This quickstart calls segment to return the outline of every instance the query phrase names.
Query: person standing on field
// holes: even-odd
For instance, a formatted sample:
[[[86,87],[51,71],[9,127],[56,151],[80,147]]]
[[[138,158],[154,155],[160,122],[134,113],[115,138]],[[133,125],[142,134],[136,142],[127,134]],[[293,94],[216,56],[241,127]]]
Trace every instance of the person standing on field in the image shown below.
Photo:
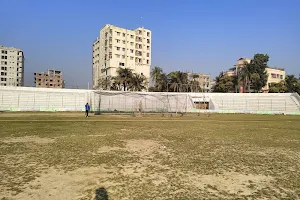
[[[85,108],[85,115],[87,118],[90,110],[90,107],[88,103],[86,103]]]

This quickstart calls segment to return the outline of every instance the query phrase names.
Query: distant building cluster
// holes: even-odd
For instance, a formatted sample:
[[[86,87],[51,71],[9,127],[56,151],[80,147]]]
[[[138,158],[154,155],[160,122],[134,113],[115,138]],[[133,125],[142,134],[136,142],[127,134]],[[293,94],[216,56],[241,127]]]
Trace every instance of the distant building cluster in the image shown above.
[[[127,29],[107,24],[101,28],[99,37],[93,42],[92,49],[92,84],[94,89],[99,87],[99,79],[104,78],[117,76],[117,72],[118,68],[129,68],[135,73],[145,76],[149,84],[150,82],[150,75],[152,40],[152,35],[151,30],[140,27],[134,30]],[[0,46],[0,86],[24,86],[24,62],[25,60],[23,51],[17,48]],[[64,88],[65,83],[63,79],[62,70],[52,69],[46,72],[34,73],[34,81],[35,87],[52,88]],[[195,80],[203,92],[211,92],[216,83],[208,74],[196,73],[187,73],[189,81]],[[274,83],[278,83],[284,80],[286,75],[285,70],[281,68],[270,67],[265,69],[268,75],[267,84],[261,89],[265,92],[268,92],[270,84]],[[245,63],[251,63],[251,58],[239,58],[233,68],[223,73],[223,75],[236,76],[241,69],[245,67]],[[244,91],[243,84],[240,85],[239,91]]]

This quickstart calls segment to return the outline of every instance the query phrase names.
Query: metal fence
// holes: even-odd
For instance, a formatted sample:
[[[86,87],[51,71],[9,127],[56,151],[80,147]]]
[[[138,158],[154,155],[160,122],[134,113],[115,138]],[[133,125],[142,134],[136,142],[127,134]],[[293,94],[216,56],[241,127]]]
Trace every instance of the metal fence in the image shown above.
[[[274,114],[279,113],[300,114],[300,96],[297,94],[284,93],[286,94],[256,94],[246,93],[242,94],[236,93],[202,93],[196,92],[192,93],[160,92],[132,92],[110,91],[85,90],[69,89],[28,88],[18,87],[0,87],[0,111],[84,111],[84,105],[88,102],[91,106],[91,110],[96,112],[125,113],[143,112],[146,113],[173,113],[177,112],[186,113],[208,112],[227,113],[251,113]]]

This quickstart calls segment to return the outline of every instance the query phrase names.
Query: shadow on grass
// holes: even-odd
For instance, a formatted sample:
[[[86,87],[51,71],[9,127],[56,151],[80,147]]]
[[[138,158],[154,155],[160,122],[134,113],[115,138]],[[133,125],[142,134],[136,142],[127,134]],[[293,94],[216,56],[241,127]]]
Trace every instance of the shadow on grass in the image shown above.
[[[96,194],[95,199],[96,200],[107,200],[109,199],[108,196],[106,189],[102,187],[103,188],[100,188],[96,189],[95,194]]]

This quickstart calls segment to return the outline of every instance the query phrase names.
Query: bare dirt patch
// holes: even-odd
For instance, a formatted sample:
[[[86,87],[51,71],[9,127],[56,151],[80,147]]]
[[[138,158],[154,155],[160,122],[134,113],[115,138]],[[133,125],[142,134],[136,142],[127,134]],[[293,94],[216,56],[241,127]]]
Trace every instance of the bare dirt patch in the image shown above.
[[[0,192],[0,196],[7,199],[22,200],[38,200],[42,199],[47,200],[59,200],[78,199],[89,196],[93,196],[95,194],[88,191],[95,191],[97,187],[102,185],[107,187],[117,185],[117,184],[107,179],[113,176],[112,171],[104,168],[105,167],[91,167],[89,168],[83,168],[76,170],[68,172],[51,168],[43,172],[39,177],[27,184],[23,192],[16,195],[6,192],[6,194]]]
[[[22,137],[6,138],[1,142],[8,143],[29,143],[33,142],[31,143],[44,144],[51,143],[55,142],[55,139],[49,138],[43,138],[36,136],[26,136]]]
[[[125,142],[127,142],[126,147],[128,150],[133,152],[141,156],[151,155],[154,151],[158,150],[160,145],[156,142],[152,140],[146,140],[140,139],[138,140],[129,140]]]
[[[250,195],[270,185],[271,181],[274,181],[273,177],[268,176],[248,174],[248,175],[238,173],[234,172],[226,172],[219,175],[209,175],[189,174],[188,179],[193,185],[202,189],[208,188],[211,191],[218,193],[224,191],[231,194]]]

